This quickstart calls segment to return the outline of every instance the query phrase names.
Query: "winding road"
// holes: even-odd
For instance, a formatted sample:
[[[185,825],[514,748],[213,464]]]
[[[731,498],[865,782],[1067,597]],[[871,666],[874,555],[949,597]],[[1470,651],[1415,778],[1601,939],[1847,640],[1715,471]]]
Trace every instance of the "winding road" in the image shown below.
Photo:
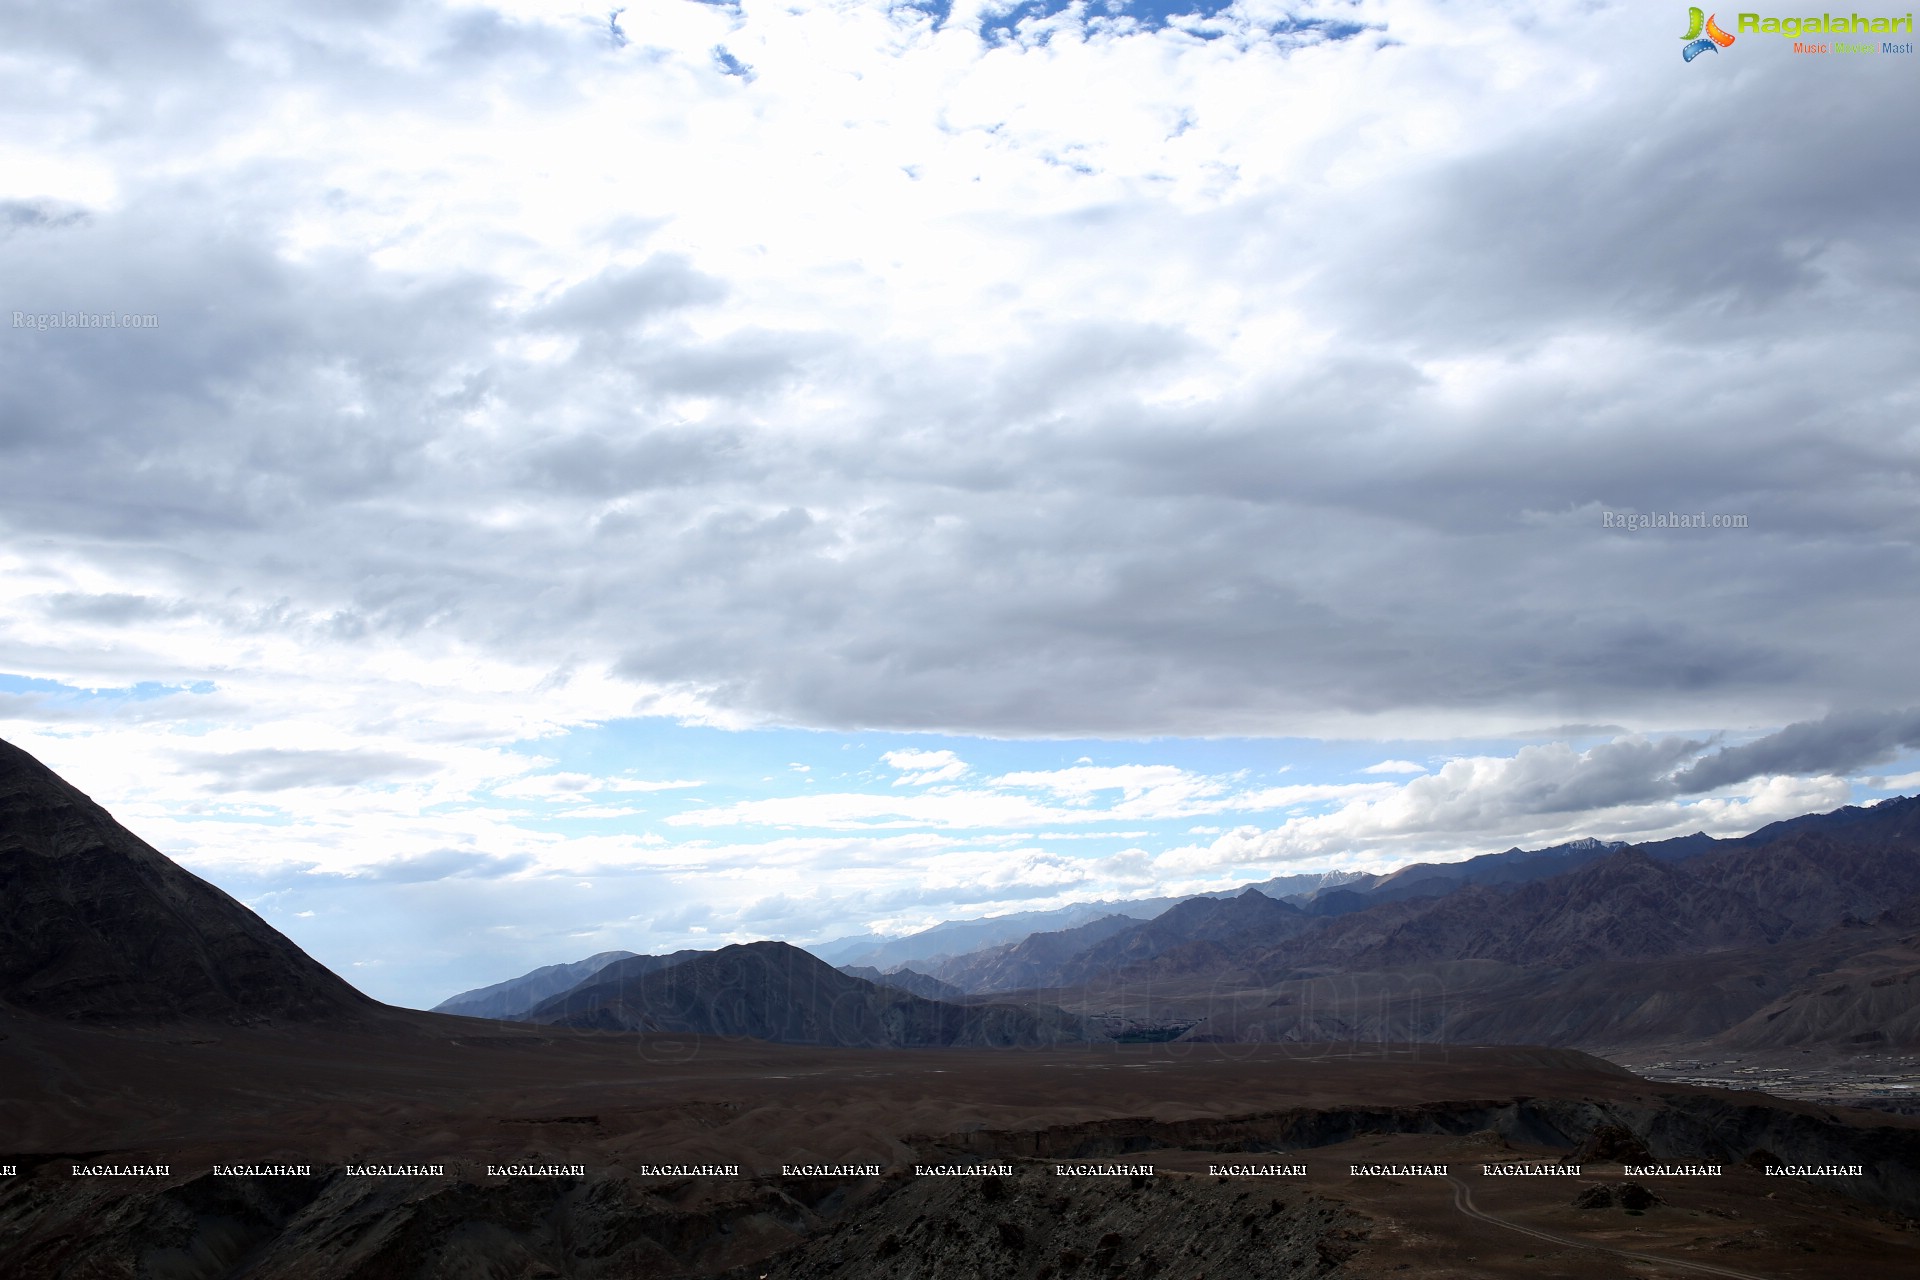
[[[1560,1246],[1589,1249],[1646,1264],[1681,1268],[1734,1280],[1770,1280],[1752,1273],[1713,1264],[1641,1253],[1609,1247],[1513,1223],[1481,1211],[1474,1204],[1470,1188],[1461,1178],[1450,1173],[1447,1180],[1453,1184],[1455,1209],[1470,1218]]]

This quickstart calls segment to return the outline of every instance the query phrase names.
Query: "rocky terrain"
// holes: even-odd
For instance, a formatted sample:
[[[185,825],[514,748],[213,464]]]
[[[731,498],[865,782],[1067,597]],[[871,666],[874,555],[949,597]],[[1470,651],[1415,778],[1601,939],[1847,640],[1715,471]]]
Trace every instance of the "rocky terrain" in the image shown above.
[[[1750,1273],[1836,1277],[1888,1273],[1919,1256],[1920,1121],[1645,1080],[1585,1055],[1542,1049],[1340,1050],[1159,1045],[925,1052],[804,1048],[744,1040],[582,1033],[417,1014],[409,1024],[328,1030],[298,1025],[159,1030],[97,1027],[8,1015],[0,1024],[15,1086],[0,1105],[18,1176],[0,1178],[0,1273],[21,1280],[154,1276],[177,1280],[360,1280],[364,1278],[901,1275],[944,1278],[1126,1274],[1299,1277],[1388,1275],[1416,1262],[1441,1276],[1524,1274],[1531,1237],[1483,1232],[1455,1208],[1448,1182],[1350,1177],[1352,1162],[1438,1160],[1473,1185],[1481,1206],[1579,1238],[1577,1276],[1625,1276],[1601,1249],[1660,1237],[1682,1259],[1688,1242],[1734,1240]],[[1659,1213],[1645,1225],[1616,1205],[1623,1158],[1724,1162],[1731,1172],[1711,1184],[1658,1183]],[[1511,1188],[1478,1179],[1481,1161],[1523,1158],[1585,1163],[1580,1178]],[[1870,1176],[1781,1184],[1761,1178],[1754,1160],[1862,1163]],[[1306,1165],[1305,1178],[1219,1181],[1208,1168],[1272,1160]],[[74,1179],[73,1162],[167,1164],[163,1178]],[[1061,1161],[1153,1165],[1152,1179],[1060,1176]],[[307,1165],[295,1178],[214,1172],[219,1162]],[[1818,1268],[1793,1254],[1788,1239],[1823,1231],[1833,1246]],[[921,1177],[915,1169],[980,1163],[1011,1170],[986,1177]],[[430,1175],[356,1176],[361,1163],[434,1167]],[[1606,1188],[1610,1207],[1575,1209],[1576,1194]],[[550,1176],[501,1176],[507,1164],[559,1169]],[[1752,1265],[1769,1257],[1796,1260],[1791,1274]]]
[[[1203,1275],[1213,1280],[1268,1280],[1272,1277],[1326,1275],[1354,1256],[1372,1232],[1373,1219],[1295,1186],[1255,1187],[1202,1177],[1136,1177],[1085,1187],[1063,1188],[1044,1166],[1019,1164],[1010,1175],[966,1179],[892,1178],[848,1216],[761,1267],[738,1272],[792,1280],[863,1280],[880,1274],[910,1280],[989,1276],[1011,1280],[1052,1280],[1056,1277]]]

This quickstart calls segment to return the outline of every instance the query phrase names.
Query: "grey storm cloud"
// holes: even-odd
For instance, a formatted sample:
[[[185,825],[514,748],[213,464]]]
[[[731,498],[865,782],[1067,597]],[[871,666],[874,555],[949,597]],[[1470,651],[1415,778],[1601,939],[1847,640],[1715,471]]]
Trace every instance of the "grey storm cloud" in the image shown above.
[[[1849,774],[1891,760],[1901,751],[1920,747],[1920,709],[1912,708],[1898,711],[1838,713],[1815,721],[1794,724],[1745,744],[1718,750],[1677,775],[1673,781],[1679,794],[1693,794],[1767,775]]]
[[[1846,712],[1792,724],[1739,745],[1715,748],[1712,738],[1618,738],[1575,755],[1560,747],[1523,747],[1497,786],[1475,800],[1509,813],[1566,814],[1690,797],[1770,776],[1844,776],[1896,758],[1901,751],[1920,747],[1920,708],[1891,712]],[[1444,776],[1427,776],[1408,784],[1413,792],[1446,792],[1451,784]]]
[[[746,450],[743,433],[733,429],[671,427],[633,433],[585,433],[543,443],[531,450],[526,462],[527,475],[531,482],[563,492],[604,497],[644,490],[670,488],[708,479],[730,467],[754,465],[753,456]]]
[[[1045,318],[985,356],[848,326],[749,323],[712,335],[685,322],[753,290],[676,251],[638,249],[639,263],[594,271],[527,304],[475,254],[454,267],[378,268],[362,250],[281,251],[281,213],[367,198],[285,164],[248,168],[222,188],[156,171],[114,207],[4,206],[0,250],[7,309],[113,308],[159,314],[156,330],[112,333],[9,331],[0,346],[0,537],[54,542],[156,582],[154,597],[234,618],[236,631],[303,627],[338,641],[431,631],[520,662],[606,666],[758,722],[1015,734],[1301,733],[1428,712],[1515,723],[1780,724],[1840,707],[1920,701],[1909,651],[1920,587],[1913,477],[1915,171],[1880,157],[1881,121],[1913,115],[1914,80],[1865,73],[1813,104],[1757,75],[1674,97],[1651,77],[1446,167],[1410,168],[1360,205],[1254,197],[1183,216],[1156,202],[1005,216],[1041,262],[1111,252],[1115,272],[1146,262],[1251,293],[1280,290],[1327,334],[1328,351],[1185,399],[1146,396],[1147,378],[1206,369],[1212,341],[1197,316]],[[556,101],[588,39],[471,15],[434,33],[426,70],[398,69],[324,41],[300,42],[295,74],[332,92],[432,115],[456,114],[488,73]],[[149,57],[67,20],[8,18],[21,46],[77,74],[170,82],[222,57],[214,20],[189,5]],[[394,775],[390,764],[303,754],[203,765],[244,786]],[[1550,804],[1596,803],[1679,765],[1625,748]],[[1740,512],[1746,530],[1618,533],[1601,522],[1615,512]],[[113,120],[185,149],[201,145],[263,88],[244,87],[210,119]],[[43,601],[44,617],[141,626],[143,607],[117,592]],[[1480,396],[1450,389],[1434,363],[1464,356],[1521,374]],[[796,386],[833,403],[829,417],[796,422],[778,395]],[[1703,787],[1758,756],[1752,743],[1695,766]],[[543,363],[502,352],[559,335],[579,348]],[[680,394],[714,401],[698,423],[662,407]]]
[[[1534,813],[1573,813],[1616,805],[1646,802],[1671,789],[1664,776],[1681,762],[1689,759],[1706,744],[1695,740],[1670,738],[1655,740],[1620,739],[1591,749],[1584,757],[1580,770],[1568,777],[1532,787],[1521,785],[1514,797],[1522,811]]]

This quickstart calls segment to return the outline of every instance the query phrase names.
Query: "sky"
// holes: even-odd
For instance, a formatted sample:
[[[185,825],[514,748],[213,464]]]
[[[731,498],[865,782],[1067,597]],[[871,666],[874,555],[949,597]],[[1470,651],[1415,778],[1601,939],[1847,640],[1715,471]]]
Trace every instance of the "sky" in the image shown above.
[[[1032,3],[660,0],[615,11],[549,3],[19,3],[0,8],[0,731],[367,991],[409,1005],[597,952],[910,931],[943,920],[1598,838],[1741,833],[1778,818],[1919,790],[1920,175],[1901,142],[1920,113],[1920,63],[1912,54],[1805,55],[1769,34],[1683,60],[1686,8],[1580,0]]]

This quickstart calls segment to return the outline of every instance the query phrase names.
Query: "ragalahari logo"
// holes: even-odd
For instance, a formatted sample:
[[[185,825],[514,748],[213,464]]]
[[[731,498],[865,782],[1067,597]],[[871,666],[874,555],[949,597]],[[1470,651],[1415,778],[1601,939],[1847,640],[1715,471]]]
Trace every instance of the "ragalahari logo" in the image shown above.
[[[1681,37],[1686,43],[1682,51],[1683,59],[1689,63],[1701,53],[1723,49],[1734,43],[1735,37],[1719,27],[1715,20],[1716,15],[1706,15],[1701,8],[1690,6],[1687,32]]]

